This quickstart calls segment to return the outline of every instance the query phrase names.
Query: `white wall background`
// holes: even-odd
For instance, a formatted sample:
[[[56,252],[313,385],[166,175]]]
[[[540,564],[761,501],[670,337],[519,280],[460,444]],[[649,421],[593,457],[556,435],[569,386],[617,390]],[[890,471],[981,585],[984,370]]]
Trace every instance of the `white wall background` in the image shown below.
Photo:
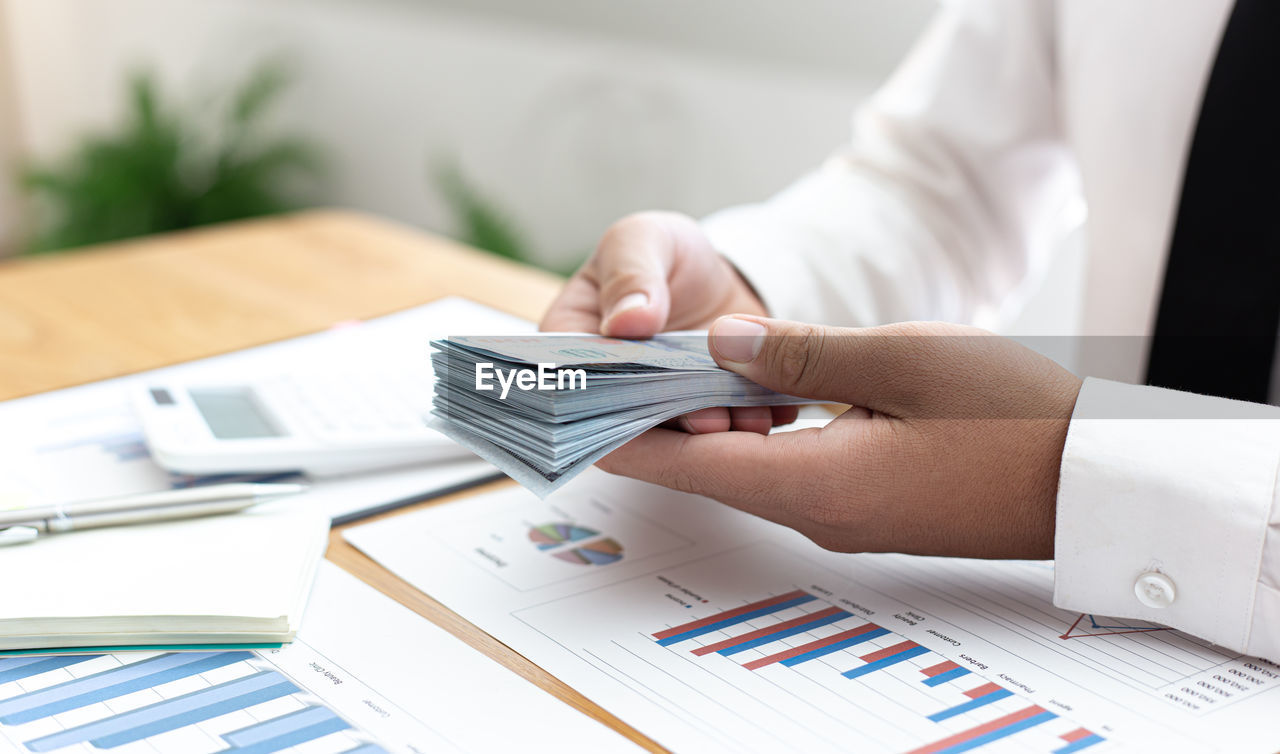
[[[609,221],[636,208],[673,208],[699,215],[732,203],[762,199],[816,163],[846,137],[849,114],[899,60],[934,8],[933,0],[653,0],[637,3],[576,0],[3,0],[18,113],[15,130],[22,154],[39,157],[61,154],[82,132],[109,124],[118,113],[126,71],[153,67],[171,93],[192,102],[235,79],[264,57],[281,52],[294,62],[299,77],[279,112],[278,126],[307,133],[331,151],[333,160],[320,198],[332,204],[362,208],[427,228],[449,231],[444,205],[427,177],[436,156],[453,154],[472,181],[507,208],[546,264],[564,267],[587,251]],[[1062,302],[1041,305],[1050,317],[1061,317]],[[1032,331],[1051,326],[1040,322],[1033,303]]]
[[[427,227],[441,227],[446,217],[428,184],[427,165],[435,155],[457,154],[466,173],[509,208],[549,263],[563,263],[589,246],[608,221],[632,209],[659,206],[703,213],[729,203],[768,195],[843,139],[850,110],[891,67],[933,8],[930,0],[814,0],[784,4],[709,0],[624,3],[488,0],[477,3],[398,0],[6,0],[27,153],[55,155],[86,129],[108,123],[118,110],[123,74],[132,67],[153,66],[176,94],[195,97],[237,76],[264,56],[283,51],[297,65],[299,77],[280,119],[282,126],[306,131],[332,150],[335,159],[325,198],[334,203],[364,208]]]

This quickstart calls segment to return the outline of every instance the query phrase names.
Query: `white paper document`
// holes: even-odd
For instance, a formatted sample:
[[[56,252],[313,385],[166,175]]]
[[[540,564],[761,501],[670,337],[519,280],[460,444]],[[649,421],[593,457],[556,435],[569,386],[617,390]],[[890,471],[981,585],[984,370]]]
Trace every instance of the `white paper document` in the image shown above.
[[[1152,624],[1059,610],[1051,604],[1053,564],[830,553],[793,532],[715,503],[593,470],[544,501],[516,488],[352,529],[345,535],[355,546],[659,742],[681,752],[917,752],[1006,751],[1062,754],[1125,751],[1280,751],[1280,666],[1213,647],[1201,640]]]
[[[533,330],[533,324],[462,299],[452,298],[360,323],[352,323],[320,333],[157,370],[0,403],[0,510],[129,494],[228,481],[274,481],[298,479],[290,474],[202,477],[171,474],[151,461],[139,422],[130,406],[130,394],[149,380],[244,380],[326,370],[349,372],[354,364],[367,368],[400,368],[424,375],[422,391],[431,394],[429,340],[458,333],[520,332]],[[500,476],[493,466],[477,458],[416,465],[342,477],[310,479],[311,489],[292,501],[326,513],[336,524]]]
[[[322,565],[300,640],[281,650],[254,652],[157,653],[0,659],[0,751],[27,754],[39,752],[150,752],[154,754],[202,754],[220,752],[384,753],[521,751],[564,752],[566,740],[600,753],[638,751],[631,742],[559,701],[330,563]]]

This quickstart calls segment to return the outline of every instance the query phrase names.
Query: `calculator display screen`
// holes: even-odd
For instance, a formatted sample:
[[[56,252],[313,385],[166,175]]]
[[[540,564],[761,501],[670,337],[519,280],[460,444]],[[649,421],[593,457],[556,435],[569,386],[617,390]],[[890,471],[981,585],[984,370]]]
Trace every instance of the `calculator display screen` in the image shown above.
[[[216,439],[243,439],[277,437],[282,435],[271,423],[258,406],[248,389],[203,389],[189,391],[193,401]]]

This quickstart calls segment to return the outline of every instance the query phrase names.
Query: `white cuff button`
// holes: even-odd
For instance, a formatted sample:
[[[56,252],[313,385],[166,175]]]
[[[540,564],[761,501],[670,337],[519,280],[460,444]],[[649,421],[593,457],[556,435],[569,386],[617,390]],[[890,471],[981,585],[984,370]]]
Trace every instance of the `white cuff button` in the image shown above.
[[[1139,576],[1134,586],[1134,591],[1138,600],[1145,606],[1158,609],[1170,606],[1176,598],[1176,589],[1171,579],[1159,572],[1147,572]]]

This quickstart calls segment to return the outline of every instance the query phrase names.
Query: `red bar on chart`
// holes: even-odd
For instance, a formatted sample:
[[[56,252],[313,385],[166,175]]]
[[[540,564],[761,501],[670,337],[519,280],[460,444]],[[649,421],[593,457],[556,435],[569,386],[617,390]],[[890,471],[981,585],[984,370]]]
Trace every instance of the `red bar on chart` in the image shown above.
[[[1043,716],[1048,720],[1056,716],[1041,707],[1034,705],[1015,712],[910,751],[906,754],[934,754],[962,744],[985,738],[996,740],[1004,729],[1020,730],[1036,722],[1036,718]]]
[[[701,656],[719,651],[772,634],[845,612],[836,606],[829,608],[756,630],[692,650],[692,655]]]
[[[887,658],[905,651],[920,646],[913,641],[907,640],[897,644],[884,648],[860,657],[864,662],[871,663]]]
[[[709,616],[655,633],[653,637],[657,639],[663,639],[736,617],[743,614],[802,597],[807,596],[803,590],[795,590],[787,593],[745,605]]]
[[[1105,742],[1104,738],[1085,728],[1079,728],[1058,736],[1065,742],[1064,746],[1053,750],[1051,754],[1075,754],[1084,750]]]
[[[943,673],[957,669],[961,666],[952,661],[945,661],[923,669],[920,672],[929,677],[935,677]]]
[[[757,659],[744,664],[743,667],[750,670],[756,670],[762,667],[806,654],[880,629],[876,624],[868,623],[861,626],[847,630],[762,658]]]
[[[1002,690],[1002,687],[995,683],[987,683],[964,692],[964,695],[972,699],[976,699],[991,693]]]

